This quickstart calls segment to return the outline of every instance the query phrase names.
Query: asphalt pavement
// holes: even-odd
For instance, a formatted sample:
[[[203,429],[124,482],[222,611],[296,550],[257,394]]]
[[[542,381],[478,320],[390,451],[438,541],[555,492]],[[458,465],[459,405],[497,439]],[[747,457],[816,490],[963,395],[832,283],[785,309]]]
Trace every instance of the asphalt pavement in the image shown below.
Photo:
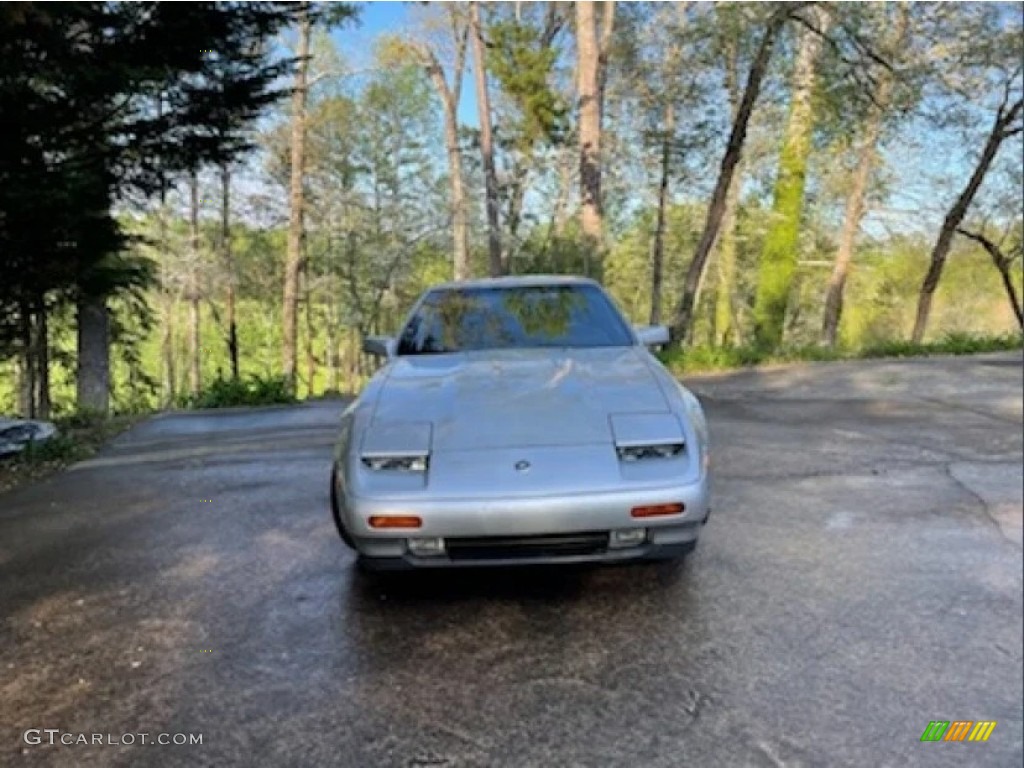
[[[0,496],[0,765],[335,766],[1020,766],[1022,761],[1022,369],[1020,353],[965,358],[804,365],[687,380],[707,406],[713,441],[714,510],[696,552],[681,565],[414,574],[382,581],[357,574],[328,513],[328,471],[341,400],[274,408],[162,415],[137,426],[96,457],[44,482]],[[922,743],[922,732],[932,720],[997,721],[987,743]],[[142,744],[140,734],[198,735],[202,745]]]

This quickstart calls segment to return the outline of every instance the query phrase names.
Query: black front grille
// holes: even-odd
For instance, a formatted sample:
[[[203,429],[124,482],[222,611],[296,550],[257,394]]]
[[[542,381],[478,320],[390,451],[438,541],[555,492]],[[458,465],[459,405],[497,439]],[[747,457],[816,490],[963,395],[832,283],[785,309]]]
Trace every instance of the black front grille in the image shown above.
[[[449,557],[453,560],[490,560],[534,557],[539,558],[598,554],[607,551],[609,536],[607,532],[583,532],[578,533],[524,536],[474,537],[446,538],[445,543]]]

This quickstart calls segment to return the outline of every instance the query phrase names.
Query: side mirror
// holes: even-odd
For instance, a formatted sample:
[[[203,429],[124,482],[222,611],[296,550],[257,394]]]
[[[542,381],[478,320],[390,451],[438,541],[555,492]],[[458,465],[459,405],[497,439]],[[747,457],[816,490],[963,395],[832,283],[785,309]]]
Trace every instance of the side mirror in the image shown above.
[[[668,328],[660,325],[654,326],[638,326],[633,328],[639,342],[646,347],[651,347],[663,345],[669,343],[670,337]]]
[[[394,347],[394,340],[390,337],[373,336],[367,337],[363,340],[362,349],[365,353],[385,358],[389,358],[393,355]]]

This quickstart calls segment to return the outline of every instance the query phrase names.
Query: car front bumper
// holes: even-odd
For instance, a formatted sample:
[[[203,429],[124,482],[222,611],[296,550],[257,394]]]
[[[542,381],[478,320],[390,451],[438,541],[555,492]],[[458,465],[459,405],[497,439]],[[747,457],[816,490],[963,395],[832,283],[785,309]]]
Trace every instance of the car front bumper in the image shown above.
[[[684,556],[695,549],[697,538],[695,533],[689,540],[669,543],[648,541],[641,545],[614,549],[610,548],[585,554],[530,554],[519,556],[504,554],[500,556],[465,557],[453,558],[449,555],[424,557],[415,555],[403,548],[401,554],[390,556],[370,556],[360,553],[359,562],[363,568],[373,571],[397,571],[423,569],[501,567],[589,564],[611,564],[644,561],[670,560]]]
[[[698,483],[624,490],[619,492],[584,493],[502,499],[370,499],[346,495],[337,487],[335,519],[345,541],[359,554],[361,563],[369,569],[387,570],[419,568],[502,566],[586,563],[610,563],[680,557],[693,549],[710,508],[706,473]],[[416,530],[371,529],[367,520],[374,515],[414,515],[422,518],[422,526]],[[630,511],[636,506],[683,503],[684,513],[661,517],[633,518]],[[445,554],[422,556],[409,551],[408,538],[443,538],[446,542]],[[605,546],[593,540],[586,547],[550,548],[543,545],[544,539],[575,536],[605,536]],[[610,538],[613,531],[646,528],[645,540],[630,546],[614,546]],[[466,549],[466,541],[488,541],[495,546]],[[524,544],[521,548],[506,546],[510,540]]]

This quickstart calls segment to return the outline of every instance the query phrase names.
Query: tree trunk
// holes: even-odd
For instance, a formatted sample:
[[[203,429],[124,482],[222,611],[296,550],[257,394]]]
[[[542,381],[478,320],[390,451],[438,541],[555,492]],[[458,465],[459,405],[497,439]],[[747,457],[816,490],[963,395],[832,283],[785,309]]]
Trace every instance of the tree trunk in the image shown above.
[[[27,357],[26,350],[21,349],[15,358],[16,413],[23,418],[30,418],[30,413],[32,409],[32,400],[33,394],[32,389],[33,383],[30,379],[35,375],[27,366]]]
[[[468,232],[461,152],[458,142],[457,125],[457,105],[453,102],[445,104],[445,134],[449,166],[453,238],[454,280],[467,280],[472,276],[469,261]]]
[[[309,280],[307,275],[307,285],[305,293],[305,307],[306,335],[305,352],[307,368],[307,397],[312,397],[314,393],[314,383],[316,372],[316,360],[314,352],[314,337],[313,310],[313,298]]]
[[[36,391],[37,367],[35,363],[35,336],[33,328],[32,311],[27,301],[23,300],[20,305],[19,321],[21,342],[20,366],[21,370],[19,396],[19,410],[24,417],[30,419],[36,418]]]
[[[864,211],[867,190],[876,157],[876,147],[883,111],[875,105],[872,110],[860,150],[851,188],[845,209],[843,226],[833,268],[827,288],[821,342],[831,347],[836,344],[843,303],[845,285]]]
[[[449,168],[453,240],[453,271],[455,280],[467,280],[471,275],[471,266],[469,260],[468,231],[461,151],[458,140],[458,116],[457,112],[461,94],[462,79],[470,25],[460,26],[450,5],[449,8],[455,53],[451,88],[446,80],[444,69],[433,50],[422,45],[416,49],[442,102],[443,108],[445,137]]]
[[[816,75],[816,64],[823,42],[820,34],[804,29],[801,33],[793,76],[792,96],[789,115],[779,160],[771,219],[759,265],[754,311],[754,341],[759,347],[770,349],[778,347],[782,341],[785,317],[792,283],[796,272],[798,240],[803,207],[807,164],[810,154],[814,115],[812,100]],[[808,10],[816,28],[824,32],[831,16],[817,6]]]
[[[595,151],[597,175],[597,208],[599,216],[597,246],[595,250],[595,261],[594,275],[602,278],[606,247],[603,214],[603,196],[602,185],[603,159],[601,155],[602,122],[606,111],[607,76],[611,37],[614,23],[615,4],[614,0],[601,0],[600,5],[603,11],[600,22],[601,30],[598,42],[597,73],[597,139]],[[591,272],[589,253],[585,252],[586,264],[585,273]]]
[[[519,231],[521,224],[529,171],[525,161],[522,157],[517,157],[511,170],[511,181],[509,185],[507,217],[508,239],[505,251],[504,260],[506,268],[510,267],[513,251],[519,241]]]
[[[79,300],[77,308],[77,345],[78,359],[77,382],[77,408],[107,415],[109,408],[109,312],[104,298],[84,297]]]
[[[1021,331],[1024,331],[1024,309],[1018,296],[1011,276],[1009,260],[997,260],[993,254],[994,262],[1000,274],[1007,295]]]
[[[969,231],[962,228],[957,228],[958,233],[981,244],[988,253],[1000,274],[1003,285],[1020,328],[1024,332],[1024,309],[1017,294],[1010,271],[1013,259],[1005,255],[999,247],[982,233]]]
[[[963,219],[976,193],[995,158],[1004,139],[1018,132],[1009,128],[1020,113],[1024,101],[1019,100],[1008,108],[1001,106],[997,114],[976,167],[970,178],[944,219],[939,235],[931,254],[929,267],[921,287],[912,337],[914,343],[922,343],[929,317],[932,299],[937,286],[956,231]]]
[[[821,342],[831,347],[836,345],[843,306],[845,286],[864,212],[866,196],[877,155],[877,145],[884,117],[891,101],[893,82],[892,72],[883,69],[869,109],[852,185],[845,209],[844,222],[835,261],[828,285],[823,320]],[[898,12],[894,36],[887,48],[898,52],[906,41],[910,10],[908,3],[902,3]]]
[[[689,332],[698,290],[702,280],[708,257],[717,237],[725,211],[727,197],[732,184],[736,168],[741,158],[751,113],[759,94],[777,36],[789,12],[782,8],[771,15],[767,23],[757,52],[749,70],[741,102],[732,126],[701,236],[686,276],[683,292],[671,328],[673,341],[682,340]]]
[[[327,338],[328,364],[328,381],[327,390],[332,393],[337,393],[339,390],[341,357],[340,359],[339,342],[337,332],[337,324],[333,317],[329,317],[326,330]]]
[[[361,330],[357,329],[351,329],[355,332],[350,332],[349,339],[350,343],[349,350],[351,365],[350,381],[357,380],[361,386],[364,367],[363,355],[361,344],[363,336]]]
[[[50,358],[49,349],[48,317],[44,297],[39,297],[37,304],[36,317],[36,353],[35,357],[37,368],[36,384],[37,388],[37,416],[41,419],[49,419],[51,410],[50,374],[49,369]]]
[[[717,253],[718,264],[715,303],[713,319],[714,333],[714,342],[718,347],[732,344],[735,340],[733,297],[736,281],[737,241],[737,229],[738,209],[741,187],[738,182],[731,186],[726,198],[725,209],[722,220],[722,234]],[[738,166],[736,173],[737,177],[742,177],[742,172]]]
[[[200,263],[199,200],[197,172],[193,171],[190,177],[190,251],[191,261],[188,278],[189,284],[189,385],[191,394],[197,395],[201,388],[200,307],[199,273]]]
[[[743,174],[741,162],[735,169],[736,182],[730,185],[726,198],[721,227],[721,238],[718,244],[717,259],[717,280],[714,310],[711,319],[713,345],[722,346],[732,343],[734,334],[733,324],[734,320],[733,295],[735,290],[737,245],[736,240],[737,214]],[[730,107],[730,120],[736,121],[742,97],[740,90],[739,75],[738,47],[735,41],[730,41],[726,52],[725,78]]]
[[[615,0],[601,0],[600,5],[603,11],[601,19],[601,30],[598,45],[598,64],[597,81],[599,114],[602,118],[605,113],[605,101],[607,89],[607,74],[611,40],[614,25],[615,9]]]
[[[303,256],[304,236],[304,186],[307,86],[307,81],[311,23],[309,2],[302,2],[298,10],[298,39],[297,62],[292,101],[290,160],[289,221],[283,295],[283,374],[290,392],[295,392],[296,380],[298,293]]]
[[[572,184],[571,174],[572,170],[572,161],[571,152],[559,148],[557,161],[558,173],[558,184],[552,219],[556,236],[562,237],[568,218],[567,214]]]
[[[174,402],[176,395],[176,378],[174,332],[175,324],[175,303],[172,288],[167,278],[168,268],[168,250],[166,212],[166,191],[162,186],[160,196],[160,205],[158,213],[158,235],[161,260],[160,267],[161,331],[160,353],[161,359],[161,405],[166,408]]]
[[[457,85],[454,90],[449,88],[442,67],[432,52],[427,52],[427,70],[441,99],[443,108],[446,149],[448,158],[453,240],[453,271],[455,280],[467,280],[471,275],[468,245],[468,229],[466,213],[461,151],[458,141],[458,85],[461,81],[461,58],[457,64],[456,81]]]
[[[581,223],[585,250],[600,254],[603,240],[603,221],[601,201],[601,132],[600,53],[596,30],[595,3],[591,0],[579,0],[576,5],[577,63],[577,89],[579,101],[579,116],[578,120],[581,210]]]
[[[662,128],[663,134],[661,152],[661,162],[655,230],[652,244],[651,265],[652,269],[651,286],[651,298],[650,325],[661,324],[662,304],[663,267],[664,243],[671,162],[671,150],[675,127],[675,113],[674,106],[670,101],[665,108]]]
[[[230,190],[231,178],[229,165],[225,162],[221,167],[222,204],[221,209],[221,248],[223,264],[227,279],[226,300],[227,344],[230,362],[232,379],[236,382],[239,378],[239,356],[236,313],[236,289],[237,277],[232,248],[230,226]]]
[[[480,145],[485,182],[485,193],[488,230],[489,266],[491,276],[500,276],[503,272],[501,237],[500,232],[498,186],[494,160],[491,113],[486,74],[483,35],[478,2],[471,2],[470,7],[474,60],[475,85],[480,126]]]

